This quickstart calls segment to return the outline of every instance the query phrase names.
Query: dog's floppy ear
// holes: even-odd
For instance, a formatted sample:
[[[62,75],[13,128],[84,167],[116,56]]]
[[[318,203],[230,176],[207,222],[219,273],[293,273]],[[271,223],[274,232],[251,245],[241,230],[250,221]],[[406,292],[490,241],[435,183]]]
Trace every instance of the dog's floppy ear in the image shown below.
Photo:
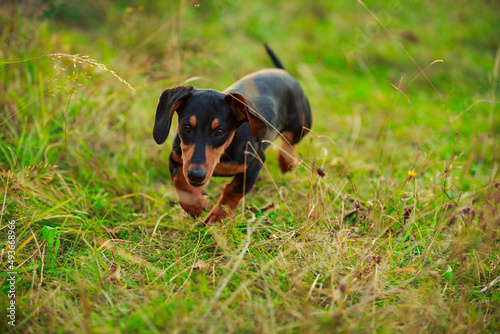
[[[242,95],[238,93],[234,92],[229,92],[225,97],[225,101],[230,104],[232,108],[236,113],[238,121],[244,122],[247,121],[249,122],[250,130],[252,136],[255,142],[259,142],[265,138],[268,132],[267,123],[265,119],[252,108],[249,108],[249,101]]]
[[[193,88],[192,86],[182,85],[164,91],[160,96],[157,108],[153,132],[153,137],[158,144],[162,144],[166,139],[169,133],[172,119],[174,112],[179,108],[186,98],[190,96]]]

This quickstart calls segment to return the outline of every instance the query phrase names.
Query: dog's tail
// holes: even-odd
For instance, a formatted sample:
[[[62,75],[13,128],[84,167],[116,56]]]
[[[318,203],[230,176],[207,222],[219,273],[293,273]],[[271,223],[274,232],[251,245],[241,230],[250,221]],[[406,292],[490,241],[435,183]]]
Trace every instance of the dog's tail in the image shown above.
[[[264,45],[264,46],[273,63],[277,68],[285,70],[284,66],[274,53],[265,42]]]

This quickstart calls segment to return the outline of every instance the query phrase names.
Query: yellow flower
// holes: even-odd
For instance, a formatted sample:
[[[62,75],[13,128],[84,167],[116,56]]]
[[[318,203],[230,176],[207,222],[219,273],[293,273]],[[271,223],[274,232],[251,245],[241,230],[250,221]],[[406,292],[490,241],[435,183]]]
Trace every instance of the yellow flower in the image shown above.
[[[409,170],[408,173],[409,178],[415,177],[416,176],[416,172],[412,170]]]

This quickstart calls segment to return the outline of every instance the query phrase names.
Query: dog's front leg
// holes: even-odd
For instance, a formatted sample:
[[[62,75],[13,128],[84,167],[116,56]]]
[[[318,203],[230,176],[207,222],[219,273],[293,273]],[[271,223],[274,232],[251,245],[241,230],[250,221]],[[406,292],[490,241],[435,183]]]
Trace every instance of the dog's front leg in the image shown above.
[[[205,208],[207,203],[204,197],[205,192],[202,188],[194,187],[188,183],[182,171],[182,161],[176,153],[172,151],[169,157],[169,166],[174,185],[178,196],[179,203],[186,212],[193,217],[199,216]]]
[[[246,172],[238,174],[234,177],[233,181],[225,185],[223,192],[218,202],[209,213],[204,221],[205,224],[211,224],[221,222],[223,218],[234,216],[237,208],[240,202],[247,192],[248,193],[255,186],[262,164],[261,162],[256,162],[255,164],[247,168]]]

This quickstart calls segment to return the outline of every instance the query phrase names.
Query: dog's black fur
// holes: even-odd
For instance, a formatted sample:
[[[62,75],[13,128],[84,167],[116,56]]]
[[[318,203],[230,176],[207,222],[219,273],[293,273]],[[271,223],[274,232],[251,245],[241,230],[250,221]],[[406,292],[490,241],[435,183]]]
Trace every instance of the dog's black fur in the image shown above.
[[[244,195],[254,187],[265,158],[264,151],[270,141],[280,135],[284,141],[279,156],[280,167],[284,173],[296,164],[294,145],[298,143],[311,127],[312,121],[309,103],[300,85],[285,69],[274,53],[265,45],[266,49],[277,69],[265,69],[246,76],[222,92],[208,89],[198,89],[184,85],[165,90],[160,97],[156,113],[153,136],[157,144],[161,144],[167,139],[174,111],[178,114],[179,126],[169,158],[169,167],[178,194],[180,206],[193,217],[200,215],[206,207],[205,193],[200,187],[207,183],[211,176],[234,176],[234,180],[226,185],[217,205],[213,208],[205,219],[205,224],[219,222],[225,217],[234,215],[237,207]]]

